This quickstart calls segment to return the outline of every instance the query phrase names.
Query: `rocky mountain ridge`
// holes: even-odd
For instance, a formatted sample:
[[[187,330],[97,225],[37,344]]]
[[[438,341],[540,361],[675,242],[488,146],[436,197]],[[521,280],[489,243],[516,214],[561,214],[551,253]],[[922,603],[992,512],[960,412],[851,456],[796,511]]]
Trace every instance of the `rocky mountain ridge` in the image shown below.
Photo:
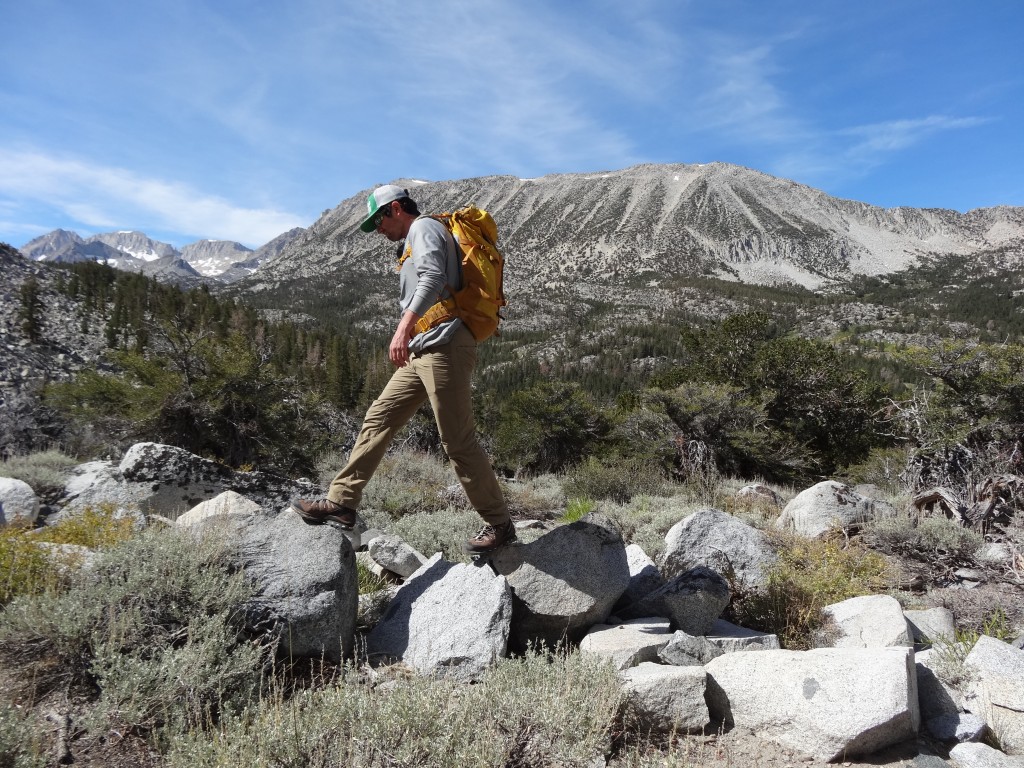
[[[127,231],[103,233],[84,239],[77,233],[59,229],[34,239],[20,248],[21,253],[30,260],[66,263],[88,260],[101,262],[124,271],[139,272],[163,281],[185,284],[199,283],[206,277],[225,283],[251,273],[267,256],[279,252],[282,243],[301,232],[301,228],[283,234],[256,251],[234,241],[206,239],[186,245],[180,251],[169,244],[154,240],[141,232]]]
[[[427,212],[451,210],[472,203],[491,212],[498,223],[511,288],[550,289],[578,285],[655,285],[675,275],[704,275],[757,284],[794,283],[817,291],[859,275],[883,275],[901,271],[933,255],[956,255],[967,259],[993,251],[1018,264],[1024,256],[1024,208],[1003,206],[960,213],[948,209],[884,208],[837,198],[807,186],[734,165],[715,163],[700,165],[642,165],[608,173],[551,175],[533,179],[499,176],[436,182],[399,180]],[[369,190],[363,190],[328,212],[244,283],[248,290],[266,290],[290,279],[391,271],[380,239],[362,235],[357,229]]]

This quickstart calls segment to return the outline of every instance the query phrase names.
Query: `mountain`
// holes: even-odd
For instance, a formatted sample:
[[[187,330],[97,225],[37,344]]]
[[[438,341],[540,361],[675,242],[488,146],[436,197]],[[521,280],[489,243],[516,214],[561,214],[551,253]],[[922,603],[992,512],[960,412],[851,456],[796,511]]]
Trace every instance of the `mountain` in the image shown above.
[[[73,263],[83,261],[95,261],[123,271],[141,273],[162,281],[182,285],[200,283],[202,275],[181,258],[181,254],[171,246],[151,240],[140,232],[124,232],[93,236],[84,240],[75,233],[62,230],[55,231],[36,239],[21,248],[21,253],[30,260],[55,263]],[[130,248],[134,253],[121,249]]]
[[[98,234],[87,239],[86,242],[102,242],[136,259],[144,261],[152,261],[170,256],[178,256],[182,255],[174,247],[166,243],[153,240],[141,232],[133,231],[121,231],[110,233]]]
[[[217,276],[221,282],[230,283],[249,276],[256,272],[264,262],[277,256],[294,241],[306,232],[305,228],[297,227],[283,233],[251,253],[249,257],[241,261],[235,262]]]
[[[53,257],[75,246],[85,242],[77,233],[61,229],[57,229],[45,235],[36,238],[22,246],[19,250],[28,259],[36,261],[53,261]]]
[[[859,275],[883,275],[903,270],[937,254],[967,258],[995,250],[1014,263],[1024,257],[1024,208],[1002,207],[976,210],[965,214],[943,209],[883,208],[836,198],[807,186],[734,165],[715,163],[699,165],[644,165],[607,173],[553,175],[532,179],[498,176],[430,183],[402,180],[424,211],[451,210],[471,202],[491,212],[498,223],[510,287],[551,290],[579,285],[619,287],[625,283],[659,284],[666,279],[688,275],[703,275],[756,284],[796,284],[812,289],[826,288]],[[365,212],[366,189],[324,214],[303,236],[242,283],[254,290],[268,290],[294,279],[360,273],[384,274],[391,270],[390,249],[379,238],[358,233],[357,226]]]
[[[18,250],[29,260],[62,263],[71,263],[79,261],[98,261],[120,270],[145,274],[160,280],[180,284],[199,283],[203,277],[217,277],[235,263],[252,258],[253,251],[238,243],[230,241],[205,240],[185,246],[181,252],[169,244],[154,240],[139,231],[123,231],[99,234],[84,239],[74,232],[59,229],[30,241]],[[250,274],[249,270],[239,274]]]
[[[221,240],[201,240],[183,247],[181,253],[182,258],[191,265],[200,274],[207,277],[217,277],[237,262],[243,261],[250,257],[253,251],[237,242]]]

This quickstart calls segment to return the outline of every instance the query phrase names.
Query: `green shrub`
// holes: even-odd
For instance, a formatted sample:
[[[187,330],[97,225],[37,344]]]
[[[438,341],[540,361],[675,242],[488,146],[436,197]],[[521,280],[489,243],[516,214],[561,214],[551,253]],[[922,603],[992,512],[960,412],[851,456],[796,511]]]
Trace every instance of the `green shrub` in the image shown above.
[[[71,544],[101,550],[116,546],[136,536],[137,532],[137,523],[132,517],[121,515],[113,504],[101,504],[97,507],[89,506],[80,511],[66,517],[55,525],[41,530],[37,535],[38,540],[58,544]]]
[[[245,704],[260,681],[268,651],[243,637],[240,608],[251,594],[241,574],[227,574],[223,549],[213,541],[198,542],[183,532],[161,530],[136,537],[101,555],[87,573],[65,592],[19,597],[12,601],[0,617],[0,659],[17,672],[18,683],[36,696],[63,684],[95,696],[94,729],[125,726],[148,732],[161,726],[201,725],[224,709]]]
[[[379,591],[389,586],[389,582],[386,578],[370,569],[362,560],[357,559],[356,564],[358,595],[372,594]]]
[[[84,369],[71,381],[47,386],[45,400],[78,422],[123,440],[155,440],[180,447],[198,455],[209,456],[236,468],[246,464],[286,472],[309,472],[313,457],[329,437],[314,420],[322,412],[318,398],[272,368],[268,355],[241,332],[232,332],[223,337],[203,329],[189,329],[170,321],[154,325],[148,351],[110,350],[109,357],[119,373],[113,376],[96,369]]]
[[[399,766],[429,765],[435,768],[463,768],[467,766],[587,766],[608,750],[621,688],[612,666],[593,657],[576,654],[560,655],[552,660],[531,653],[524,658],[500,662],[478,685],[465,686],[442,679],[419,677],[403,680],[400,685],[371,687],[349,679],[339,686],[304,692],[288,700],[270,700],[241,717],[226,718],[215,738],[196,733],[175,741],[168,755],[169,768],[226,768],[270,765],[326,768],[340,765]]]
[[[462,550],[462,544],[482,527],[483,521],[474,510],[457,509],[449,507],[441,510],[407,515],[390,523],[387,527],[388,531],[398,536],[428,558],[438,551],[449,561],[459,561],[466,558]]]
[[[19,595],[40,594],[59,587],[63,580],[60,572],[49,555],[29,533],[27,528],[12,525],[0,527],[0,607]]]
[[[48,544],[81,546],[93,550],[113,547],[135,535],[135,525],[132,519],[118,516],[113,506],[105,505],[98,508],[91,507],[52,526],[36,530],[21,526],[0,526],[0,605],[4,605],[18,595],[37,595],[62,588],[66,585],[69,574],[81,566],[81,556],[77,553],[44,546]]]
[[[77,460],[57,450],[52,449],[23,456],[14,456],[0,464],[0,476],[8,477],[21,480],[29,485],[39,497],[48,497],[62,490],[71,468],[77,465]]]
[[[915,516],[902,515],[897,517],[876,519],[865,527],[864,537],[870,546],[883,552],[928,562],[971,562],[973,557],[985,542],[983,535],[944,517],[929,517],[918,520]]]
[[[872,484],[891,494],[897,495],[903,492],[912,491],[912,487],[907,489],[904,474],[912,458],[912,452],[906,445],[901,447],[873,448],[864,461],[846,468],[841,479],[851,485],[864,484]]]
[[[545,380],[529,388],[517,390],[501,406],[499,422],[494,434],[494,458],[503,466],[516,471],[544,472],[561,471],[576,464],[596,450],[612,428],[608,416],[578,384],[556,380]]]
[[[664,548],[666,535],[671,527],[689,515],[696,509],[686,497],[659,497],[637,496],[625,504],[617,504],[610,502],[603,502],[598,505],[598,510],[606,515],[616,527],[626,543],[639,545],[649,557],[656,558]]]
[[[594,502],[586,498],[573,498],[568,502],[564,514],[559,518],[559,522],[566,524],[570,524],[579,520],[595,510],[596,506]]]
[[[443,492],[447,487],[458,482],[454,472],[440,459],[425,452],[401,450],[385,457],[365,489],[360,509],[374,509],[385,513],[393,520],[409,515],[436,510],[445,505],[442,500]]]
[[[43,743],[40,734],[34,731],[24,714],[0,701],[0,764],[6,768],[45,768],[47,764]]]
[[[779,556],[779,562],[768,570],[767,586],[735,594],[730,609],[733,619],[740,625],[776,634],[782,646],[789,649],[805,649],[814,645],[814,635],[824,624],[822,610],[825,606],[853,597],[884,591],[893,581],[889,566],[883,557],[856,545],[843,548],[837,541],[811,539],[775,533],[773,537]]]
[[[591,457],[570,470],[565,486],[566,495],[600,500],[606,499],[620,503],[625,503],[635,496],[643,494],[658,494],[665,484],[660,467],[644,462],[639,462],[628,459],[620,459],[603,462]]]
[[[564,507],[566,503],[566,497],[562,485],[562,477],[551,474],[543,474],[536,476],[502,482],[502,488],[507,504],[514,514],[525,516],[535,516],[549,514]]]
[[[1005,642],[1011,642],[1015,637],[1015,633],[1003,609],[996,609],[987,615],[980,630],[968,628],[955,630],[953,637],[941,637],[934,641],[934,670],[937,676],[949,685],[958,686],[970,677],[970,673],[965,664],[967,657],[983,634]]]

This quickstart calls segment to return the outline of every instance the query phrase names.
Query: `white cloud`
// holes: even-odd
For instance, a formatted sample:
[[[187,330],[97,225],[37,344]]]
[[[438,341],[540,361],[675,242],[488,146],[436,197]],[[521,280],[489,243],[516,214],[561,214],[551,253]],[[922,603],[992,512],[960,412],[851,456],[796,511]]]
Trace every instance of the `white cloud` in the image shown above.
[[[795,121],[787,115],[784,98],[771,79],[775,69],[773,59],[773,47],[766,45],[752,47],[731,41],[714,46],[720,49],[708,54],[705,72],[707,87],[698,99],[699,123],[706,130],[726,130],[757,141],[776,141],[784,137],[791,137],[796,129]]]
[[[893,155],[921,143],[942,132],[973,128],[990,122],[988,118],[974,117],[959,118],[940,115],[933,115],[922,118],[894,120],[851,127],[832,132],[822,132],[798,149],[783,155],[772,170],[792,178],[813,179],[828,177],[835,179],[856,178],[866,174],[883,164]]]
[[[454,175],[497,169],[511,173],[541,173],[581,165],[617,166],[636,161],[640,153],[628,133],[629,120],[608,120],[607,103],[611,98],[634,105],[665,96],[652,72],[666,72],[670,58],[663,28],[642,23],[631,10],[620,13],[630,26],[609,25],[607,13],[599,20],[567,14],[554,6],[525,7],[510,3],[485,3],[485,8],[460,0],[407,6],[399,16],[377,14],[376,24],[364,26],[359,14],[353,21],[365,34],[355,50],[336,45],[341,82],[360,82],[362,107],[373,115],[374,137],[391,152],[387,162],[437,165]],[[334,29],[330,33],[346,40],[350,31]],[[410,154],[392,154],[403,145],[412,148]],[[316,50],[330,49],[320,38]],[[355,55],[365,50],[372,52],[360,59]],[[392,50],[393,61],[381,54]]]
[[[975,127],[989,121],[979,117],[955,118],[939,115],[934,115],[923,118],[898,120],[853,127],[845,130],[841,133],[857,140],[848,150],[850,157],[862,157],[870,161],[887,153],[902,150],[914,145],[936,133],[944,131]]]
[[[128,170],[32,151],[0,149],[0,165],[5,169],[0,178],[0,194],[8,198],[8,205],[35,202],[59,210],[88,228],[105,229],[122,226],[143,230],[167,230],[201,238],[234,240],[250,246],[262,245],[288,229],[309,224],[293,214],[272,209],[243,207],[217,196],[207,194],[178,182],[147,178]]]

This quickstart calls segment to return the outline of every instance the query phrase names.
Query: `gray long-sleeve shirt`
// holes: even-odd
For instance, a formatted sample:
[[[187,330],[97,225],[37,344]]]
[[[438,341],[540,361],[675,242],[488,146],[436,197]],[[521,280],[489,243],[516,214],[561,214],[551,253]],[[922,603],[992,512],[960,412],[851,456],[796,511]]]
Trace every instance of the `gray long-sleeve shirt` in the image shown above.
[[[448,287],[453,291],[461,288],[461,261],[458,248],[451,234],[443,223],[428,216],[421,216],[413,222],[406,237],[405,253],[411,252],[411,256],[403,262],[400,271],[400,313],[410,310],[421,316],[441,298],[450,295]],[[409,344],[410,351],[417,352],[432,346],[448,343],[462,321],[457,319],[442,324],[414,337]]]

